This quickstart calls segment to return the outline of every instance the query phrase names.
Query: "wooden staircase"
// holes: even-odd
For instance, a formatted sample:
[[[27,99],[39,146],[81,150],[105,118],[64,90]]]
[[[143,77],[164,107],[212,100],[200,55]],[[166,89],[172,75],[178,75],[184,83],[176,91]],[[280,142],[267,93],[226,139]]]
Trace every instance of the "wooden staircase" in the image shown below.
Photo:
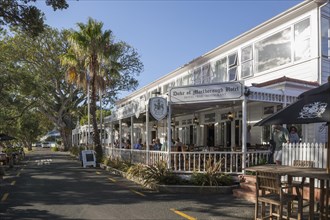
[[[255,193],[256,188],[255,183],[256,185],[256,177],[252,175],[244,175],[242,179],[241,177],[240,187],[238,189],[234,189],[233,191],[233,195],[238,198],[239,198],[255,203],[256,201],[256,191]]]

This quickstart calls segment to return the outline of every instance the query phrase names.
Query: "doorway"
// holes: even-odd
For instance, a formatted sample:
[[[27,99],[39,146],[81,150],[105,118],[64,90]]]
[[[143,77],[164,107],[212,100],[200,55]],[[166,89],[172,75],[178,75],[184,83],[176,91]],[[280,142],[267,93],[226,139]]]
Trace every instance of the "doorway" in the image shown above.
[[[214,146],[214,140],[215,136],[214,131],[214,124],[211,124],[207,125],[207,131],[206,136],[207,134],[207,140],[206,138],[207,142],[206,143],[208,147],[213,146]]]

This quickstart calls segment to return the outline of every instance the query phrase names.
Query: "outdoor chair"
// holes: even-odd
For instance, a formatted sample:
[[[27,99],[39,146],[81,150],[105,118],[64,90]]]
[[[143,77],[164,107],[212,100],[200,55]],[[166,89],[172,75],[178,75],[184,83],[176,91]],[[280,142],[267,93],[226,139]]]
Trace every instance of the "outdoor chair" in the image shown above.
[[[305,182],[307,178],[303,177],[302,176],[301,180],[295,180],[292,182],[292,186],[295,187],[296,192],[296,196],[293,197],[293,201],[297,201],[298,205],[298,207],[301,207],[300,209],[298,208],[298,215],[299,213],[302,219],[303,213],[303,208],[309,206],[309,201],[304,199],[304,187],[308,187],[309,185],[309,183]],[[313,161],[301,160],[294,160],[293,162],[293,166],[299,167],[303,167],[310,168],[314,167],[314,163]]]
[[[258,171],[256,174],[256,192],[255,215],[255,219],[269,219],[273,219],[273,217],[277,217],[279,219],[290,219],[291,213],[291,209],[292,195],[286,192],[292,192],[292,188],[289,184],[283,185],[281,182],[281,175],[268,171]],[[266,216],[266,204],[268,205],[268,209],[269,214]],[[261,203],[260,210],[261,214],[259,218],[259,203]],[[284,209],[286,206],[286,215],[284,215]],[[276,212],[274,211],[276,207]]]

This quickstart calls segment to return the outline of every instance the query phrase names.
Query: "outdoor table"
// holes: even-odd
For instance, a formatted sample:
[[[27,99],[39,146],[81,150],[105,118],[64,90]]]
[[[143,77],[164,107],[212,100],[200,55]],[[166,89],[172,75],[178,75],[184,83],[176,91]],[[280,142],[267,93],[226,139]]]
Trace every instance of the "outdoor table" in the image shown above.
[[[328,205],[329,195],[329,188],[330,174],[326,173],[326,169],[320,168],[312,168],[300,167],[281,165],[270,164],[266,165],[254,166],[244,169],[247,171],[257,172],[260,171],[264,171],[276,173],[282,176],[288,176],[288,183],[291,183],[293,177],[305,177],[310,179],[309,188],[310,192],[309,193],[309,219],[314,220],[314,210],[315,198],[314,194],[315,186],[315,179],[320,180],[320,212],[319,219],[328,219],[329,211]],[[324,207],[324,202],[326,203]]]

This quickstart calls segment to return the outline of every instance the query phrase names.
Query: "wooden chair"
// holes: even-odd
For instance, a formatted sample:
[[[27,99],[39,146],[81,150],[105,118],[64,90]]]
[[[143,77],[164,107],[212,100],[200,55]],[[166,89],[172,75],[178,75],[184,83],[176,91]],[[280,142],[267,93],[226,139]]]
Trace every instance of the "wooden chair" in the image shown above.
[[[308,187],[309,185],[310,184],[305,182],[306,178],[304,177],[302,177],[300,181],[295,180],[292,182],[292,186],[295,187],[296,193],[297,195],[293,197],[293,201],[297,201],[298,205],[298,216],[299,214],[301,219],[303,216],[303,208],[309,206],[309,204],[308,200],[304,200],[303,193],[304,195],[304,187]],[[300,160],[294,160],[293,162],[293,166],[300,167],[306,167],[310,168],[314,167],[314,161]]]
[[[292,192],[292,188],[289,184],[283,185],[281,182],[281,176],[275,173],[267,171],[258,171],[256,175],[256,194],[255,215],[255,219],[269,219],[273,219],[273,217],[277,217],[279,219],[290,219],[291,209],[292,196],[284,191]],[[269,215],[266,216],[266,204],[270,205],[269,206]],[[261,203],[261,217],[259,218],[259,203]],[[286,215],[283,214],[284,206],[287,208]],[[274,212],[274,205],[277,209],[277,213]]]

